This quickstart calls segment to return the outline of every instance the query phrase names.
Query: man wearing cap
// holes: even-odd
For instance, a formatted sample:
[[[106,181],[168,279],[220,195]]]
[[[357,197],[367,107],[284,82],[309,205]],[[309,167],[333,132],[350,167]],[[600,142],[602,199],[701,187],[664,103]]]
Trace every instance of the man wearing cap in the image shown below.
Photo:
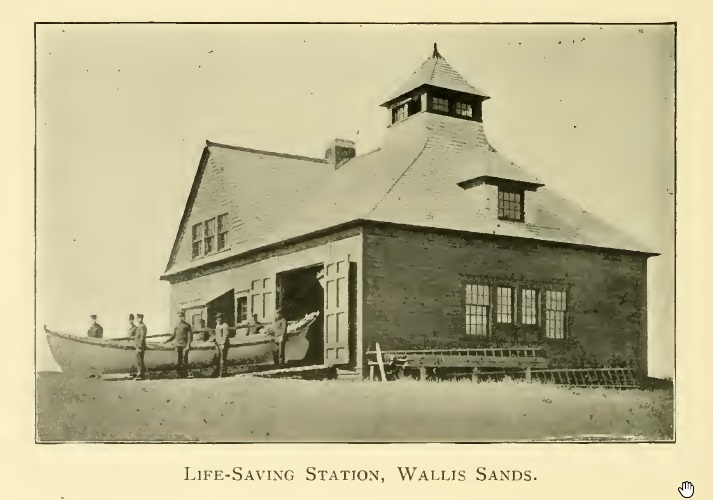
[[[137,363],[138,373],[136,377],[137,380],[141,380],[145,378],[145,372],[146,370],[144,362],[144,356],[146,348],[147,327],[143,322],[144,314],[137,314],[137,323],[133,336],[134,344],[137,354]]]
[[[179,311],[179,324],[174,328],[173,342],[176,349],[177,357],[177,369],[179,377],[187,375],[188,361],[188,355],[192,338],[192,330],[190,324],[185,319],[185,311]]]
[[[216,315],[216,324],[214,340],[217,348],[218,362],[217,371],[214,373],[219,377],[225,376],[227,350],[229,347],[229,325],[223,320],[222,313],[218,312]]]
[[[275,364],[282,366],[285,362],[285,347],[287,327],[287,322],[280,310],[278,310],[275,317],[275,321],[272,329],[274,337],[274,348],[273,355]]]
[[[88,331],[88,337],[97,338],[103,338],[103,329],[101,325],[97,321],[97,315],[91,315],[92,323]]]
[[[129,314],[129,326],[128,335],[130,339],[133,339],[135,335],[136,328],[137,328],[134,322],[135,318],[133,314]]]

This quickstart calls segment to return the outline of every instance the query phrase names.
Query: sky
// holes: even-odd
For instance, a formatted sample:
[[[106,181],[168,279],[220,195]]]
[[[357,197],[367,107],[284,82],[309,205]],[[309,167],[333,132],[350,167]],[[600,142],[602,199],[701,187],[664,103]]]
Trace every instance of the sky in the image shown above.
[[[150,334],[169,331],[169,284],[160,282],[206,139],[227,144],[321,158],[334,137],[355,140],[358,154],[378,148],[385,132],[389,113],[378,105],[431,55],[435,41],[443,57],[470,82],[492,96],[484,105],[484,125],[489,141],[500,153],[543,178],[545,182],[662,255],[649,260],[649,297],[650,375],[673,376],[674,72],[673,27],[665,26],[510,25],[65,25],[37,26],[37,325],[85,335],[91,314],[97,314],[107,336],[124,336],[129,312],[145,314]],[[38,334],[38,370],[56,369],[43,335]]]

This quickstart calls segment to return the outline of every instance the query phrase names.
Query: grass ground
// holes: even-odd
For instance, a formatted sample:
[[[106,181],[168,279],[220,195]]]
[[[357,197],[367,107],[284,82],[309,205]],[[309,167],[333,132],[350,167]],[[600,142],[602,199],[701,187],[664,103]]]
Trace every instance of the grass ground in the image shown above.
[[[673,401],[670,389],[626,390],[575,388],[524,382],[474,383],[469,381],[425,382],[402,380],[386,383],[362,381],[310,381],[287,379],[236,378],[179,380],[115,381],[69,378],[61,373],[45,372],[38,375],[38,441],[123,441],[280,442],[461,442],[590,439],[672,440],[673,435]]]

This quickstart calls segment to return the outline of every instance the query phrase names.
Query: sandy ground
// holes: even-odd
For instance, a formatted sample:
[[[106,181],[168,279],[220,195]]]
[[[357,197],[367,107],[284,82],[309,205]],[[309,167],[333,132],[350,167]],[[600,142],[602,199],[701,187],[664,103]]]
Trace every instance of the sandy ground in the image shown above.
[[[673,403],[670,390],[624,390],[571,388],[533,383],[420,382],[409,380],[382,383],[363,381],[309,381],[289,379],[234,378],[177,380],[111,381],[69,378],[60,373],[46,372],[38,374],[38,415],[37,436],[39,441],[188,441],[211,442],[453,442],[511,441],[586,438],[602,439],[671,440],[673,435]]]

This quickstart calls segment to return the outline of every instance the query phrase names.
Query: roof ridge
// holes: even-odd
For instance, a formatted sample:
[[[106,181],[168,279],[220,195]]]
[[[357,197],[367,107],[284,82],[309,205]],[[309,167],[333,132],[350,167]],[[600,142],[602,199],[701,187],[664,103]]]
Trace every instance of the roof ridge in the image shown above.
[[[433,80],[435,73],[436,68],[439,62],[437,58],[433,58],[435,62],[434,63],[432,70],[431,76],[430,77],[430,81],[434,81]],[[442,58],[442,56],[439,58],[445,62],[445,59]]]
[[[429,136],[425,142],[423,146],[416,156],[412,161],[393,183],[382,197],[366,215],[366,218],[373,213],[384,200],[393,190],[395,187],[418,160],[426,149],[431,138]]]
[[[230,145],[210,141],[206,139],[206,144],[208,147],[212,146],[226,149],[242,151],[256,154],[260,154],[280,157],[285,158],[294,159],[319,163],[327,163],[327,160],[323,159],[304,156],[270,151]]]

